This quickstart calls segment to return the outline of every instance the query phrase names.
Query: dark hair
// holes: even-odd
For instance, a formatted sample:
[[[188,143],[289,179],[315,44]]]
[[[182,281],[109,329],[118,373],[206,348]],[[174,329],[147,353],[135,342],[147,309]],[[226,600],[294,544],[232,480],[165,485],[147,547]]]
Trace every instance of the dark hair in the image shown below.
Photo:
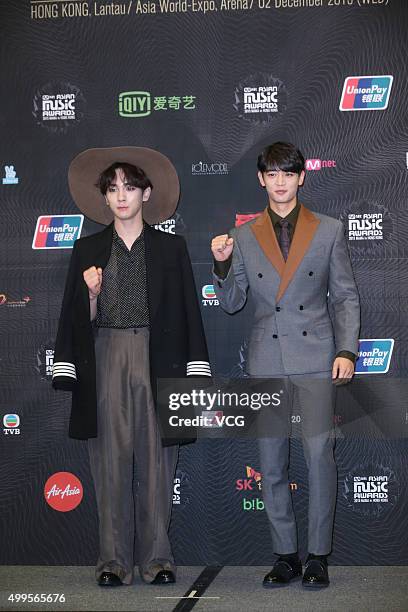
[[[280,170],[288,172],[293,172],[299,174],[305,169],[305,161],[301,152],[293,144],[282,142],[277,142],[266,147],[261,153],[258,158],[257,163],[258,170],[262,173],[269,171],[273,171]]]
[[[96,185],[104,196],[105,195],[109,187],[116,178],[116,170],[121,169],[126,179],[127,183],[135,187],[142,189],[143,191],[149,187],[153,190],[153,185],[145,173],[144,170],[137,166],[124,162],[116,162],[112,164],[101,173],[96,184]]]

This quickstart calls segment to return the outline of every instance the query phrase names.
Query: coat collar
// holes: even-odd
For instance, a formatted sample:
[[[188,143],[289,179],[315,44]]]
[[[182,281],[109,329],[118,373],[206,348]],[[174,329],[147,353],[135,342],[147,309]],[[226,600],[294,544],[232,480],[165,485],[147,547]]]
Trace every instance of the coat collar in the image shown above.
[[[284,260],[267,209],[265,209],[262,215],[250,226],[261,248],[280,276],[280,283],[276,297],[277,302],[281,299],[310,245],[320,222],[320,220],[307,208],[302,205],[301,206],[287,261]]]

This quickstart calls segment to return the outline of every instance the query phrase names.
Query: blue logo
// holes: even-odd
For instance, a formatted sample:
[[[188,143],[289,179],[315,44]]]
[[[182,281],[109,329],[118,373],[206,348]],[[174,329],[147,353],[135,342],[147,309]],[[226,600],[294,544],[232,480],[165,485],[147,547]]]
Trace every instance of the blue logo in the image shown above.
[[[19,183],[19,179],[16,174],[16,172],[13,165],[9,165],[9,166],[5,165],[7,166],[4,166],[5,175],[6,176],[2,178],[2,181],[3,185],[10,184],[17,184]]]
[[[360,339],[359,343],[358,356],[356,363],[355,374],[383,374],[388,372],[394,345],[394,339]]]

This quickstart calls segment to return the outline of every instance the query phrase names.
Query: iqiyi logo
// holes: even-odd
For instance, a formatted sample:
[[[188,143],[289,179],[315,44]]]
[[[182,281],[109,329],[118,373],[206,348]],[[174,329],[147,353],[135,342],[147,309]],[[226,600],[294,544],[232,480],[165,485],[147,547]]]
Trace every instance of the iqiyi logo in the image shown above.
[[[123,117],[141,117],[148,116],[151,112],[151,95],[149,92],[141,91],[130,91],[128,92],[123,92],[119,94],[119,115]]]
[[[171,112],[183,110],[195,110],[196,95],[168,95],[152,96],[151,92],[141,91],[130,91],[128,92],[123,92],[119,94],[119,115],[123,117],[144,117],[149,115],[154,111],[165,112],[169,111]]]

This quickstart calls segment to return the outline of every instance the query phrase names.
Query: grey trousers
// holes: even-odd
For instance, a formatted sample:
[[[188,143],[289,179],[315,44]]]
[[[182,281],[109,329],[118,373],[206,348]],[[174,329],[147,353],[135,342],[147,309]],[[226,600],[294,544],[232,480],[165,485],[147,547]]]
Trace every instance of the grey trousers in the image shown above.
[[[114,572],[126,585],[133,581],[134,551],[138,561],[140,575],[144,581],[151,582],[162,568],[176,571],[167,532],[171,513],[174,475],[178,456],[178,446],[162,448],[150,386],[149,363],[149,332],[147,328],[125,330],[100,328],[95,333],[98,416],[98,437],[88,441],[90,463],[96,494],[99,522],[100,553],[96,568],[97,579],[105,571]],[[137,487],[133,486],[136,471]]]
[[[270,433],[275,425],[276,435],[259,439],[263,497],[270,524],[274,553],[279,554],[289,554],[297,551],[297,531],[288,476],[292,406],[296,395],[300,404],[303,449],[308,471],[309,496],[308,515],[308,552],[318,555],[326,555],[331,552],[333,527],[337,490],[337,470],[333,454],[335,441],[334,430],[334,389],[329,372],[318,375],[298,375],[285,377],[287,402],[282,408],[280,415],[273,415],[273,422],[267,425]]]

